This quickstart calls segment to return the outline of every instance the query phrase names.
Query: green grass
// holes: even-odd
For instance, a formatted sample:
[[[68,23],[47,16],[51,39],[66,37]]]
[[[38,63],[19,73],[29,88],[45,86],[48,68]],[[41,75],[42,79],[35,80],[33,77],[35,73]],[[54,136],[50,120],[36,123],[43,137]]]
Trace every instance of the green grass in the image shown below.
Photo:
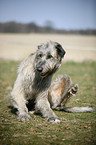
[[[45,119],[38,115],[31,115],[31,119],[30,121],[26,123],[18,121],[17,116],[11,112],[11,109],[7,106],[9,106],[8,99],[7,101],[6,97],[11,90],[13,85],[16,78],[16,72],[19,63],[12,61],[6,61],[0,60],[0,111],[1,109],[0,118],[0,144],[3,145],[88,145],[95,144],[96,138],[95,133],[96,135],[96,124],[95,122],[96,118],[96,114],[95,112],[91,113],[70,113],[55,111],[55,112],[61,119],[61,123],[56,124],[47,122],[46,119]],[[96,62],[92,62],[88,61],[90,62],[79,63],[71,62],[67,62],[63,64],[62,65],[58,72],[54,75],[54,79],[56,78],[58,74],[66,74],[70,75],[74,83],[78,83],[79,85],[79,92],[77,96],[72,98],[70,102],[66,105],[69,106],[93,106],[96,110],[96,71],[95,73],[96,67]]]

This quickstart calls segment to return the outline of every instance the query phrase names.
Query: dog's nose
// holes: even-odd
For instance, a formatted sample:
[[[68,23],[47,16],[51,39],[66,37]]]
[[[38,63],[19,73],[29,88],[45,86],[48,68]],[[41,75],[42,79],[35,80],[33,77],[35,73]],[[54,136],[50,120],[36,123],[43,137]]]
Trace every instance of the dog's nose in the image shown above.
[[[37,67],[37,71],[40,72],[42,72],[43,68],[41,67]]]

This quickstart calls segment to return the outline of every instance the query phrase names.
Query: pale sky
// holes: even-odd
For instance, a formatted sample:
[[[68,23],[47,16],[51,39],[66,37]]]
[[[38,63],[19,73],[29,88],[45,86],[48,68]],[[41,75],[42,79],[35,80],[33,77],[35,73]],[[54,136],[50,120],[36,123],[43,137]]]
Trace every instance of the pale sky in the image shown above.
[[[96,29],[96,0],[0,0],[0,22],[14,21],[24,23],[34,22],[39,25],[42,26],[44,26],[45,22],[48,20],[52,21],[54,25],[55,28],[62,29]]]

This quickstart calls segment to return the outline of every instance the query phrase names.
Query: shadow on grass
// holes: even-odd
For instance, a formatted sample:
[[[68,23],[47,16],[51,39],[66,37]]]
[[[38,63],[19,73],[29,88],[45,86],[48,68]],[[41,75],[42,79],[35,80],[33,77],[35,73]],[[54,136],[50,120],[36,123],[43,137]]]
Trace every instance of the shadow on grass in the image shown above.
[[[17,115],[17,112],[18,110],[12,106],[8,106],[8,108],[9,108],[11,113]]]

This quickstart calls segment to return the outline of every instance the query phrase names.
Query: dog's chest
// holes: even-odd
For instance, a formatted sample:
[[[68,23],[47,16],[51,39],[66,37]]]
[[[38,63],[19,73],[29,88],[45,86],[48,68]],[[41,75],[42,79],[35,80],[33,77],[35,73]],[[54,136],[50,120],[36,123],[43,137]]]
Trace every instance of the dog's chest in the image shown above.
[[[32,85],[33,91],[34,89],[36,93],[37,92],[43,91],[49,88],[51,83],[51,77],[47,78],[42,78],[38,76],[36,78],[35,76],[33,83],[33,87]]]

